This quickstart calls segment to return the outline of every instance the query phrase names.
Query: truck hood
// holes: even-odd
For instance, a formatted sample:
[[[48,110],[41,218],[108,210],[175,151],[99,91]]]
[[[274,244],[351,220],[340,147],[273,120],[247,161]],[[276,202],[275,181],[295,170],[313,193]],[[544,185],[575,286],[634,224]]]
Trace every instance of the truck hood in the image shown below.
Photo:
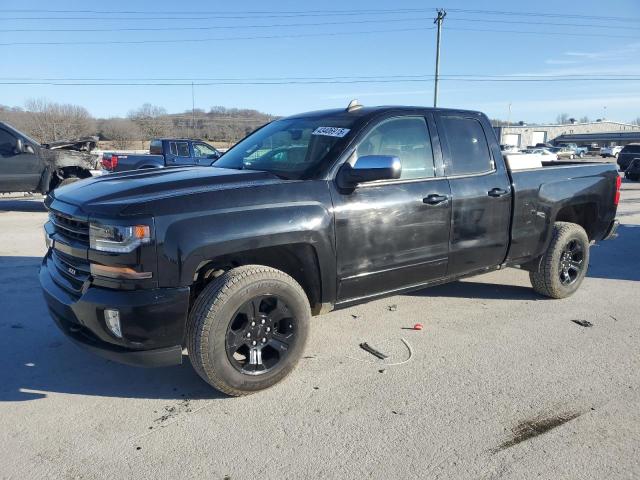
[[[46,203],[56,209],[54,202],[60,202],[77,207],[84,215],[97,214],[123,214],[132,207],[173,197],[180,197],[216,191],[285,182],[276,176],[267,172],[244,170],[237,170],[209,167],[174,167],[154,169],[136,170],[105,175],[77,182],[53,191]]]

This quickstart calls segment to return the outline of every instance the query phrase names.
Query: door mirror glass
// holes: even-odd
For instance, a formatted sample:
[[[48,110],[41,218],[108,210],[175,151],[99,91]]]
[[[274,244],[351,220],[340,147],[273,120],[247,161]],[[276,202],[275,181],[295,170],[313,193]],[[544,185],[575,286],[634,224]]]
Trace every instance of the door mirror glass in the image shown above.
[[[348,162],[341,168],[338,177],[338,187],[347,189],[353,188],[360,183],[375,181],[396,179],[400,178],[402,170],[400,160],[397,156],[377,155],[368,155],[358,158],[352,167]]]
[[[20,154],[24,152],[24,144],[22,139],[18,138],[16,140],[15,148],[15,152],[16,154]]]

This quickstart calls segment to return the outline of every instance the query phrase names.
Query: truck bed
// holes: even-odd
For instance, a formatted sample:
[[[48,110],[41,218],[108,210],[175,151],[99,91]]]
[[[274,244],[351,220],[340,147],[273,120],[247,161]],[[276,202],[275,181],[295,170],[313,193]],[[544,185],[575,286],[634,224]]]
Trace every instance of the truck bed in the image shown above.
[[[522,259],[536,257],[544,251],[551,237],[550,223],[555,219],[563,221],[577,221],[572,216],[572,208],[578,205],[585,207],[580,215],[592,215],[592,228],[587,233],[590,239],[597,241],[604,237],[615,215],[614,201],[616,180],[618,174],[616,166],[610,163],[570,161],[543,162],[543,166],[539,168],[509,171],[513,188],[513,220],[511,230],[511,242],[507,264],[519,264]],[[611,203],[612,208],[607,208],[603,201]]]

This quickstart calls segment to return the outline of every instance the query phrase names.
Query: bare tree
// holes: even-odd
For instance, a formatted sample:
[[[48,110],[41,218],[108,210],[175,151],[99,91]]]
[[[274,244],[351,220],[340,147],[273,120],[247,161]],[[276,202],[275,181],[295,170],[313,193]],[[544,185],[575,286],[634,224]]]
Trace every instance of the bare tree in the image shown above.
[[[93,134],[95,130],[95,121],[84,107],[70,104],[59,104],[43,99],[31,99],[26,102],[23,121],[26,131],[41,142],[49,142],[64,139],[70,139]]]
[[[636,117],[634,121],[633,119],[631,122],[632,124],[640,126],[640,117]]]
[[[582,116],[581,118],[580,116],[579,122],[582,123],[588,123],[590,120],[588,116]]]
[[[559,124],[566,124],[570,121],[569,120],[570,117],[568,113],[560,113],[556,118],[556,123]]]
[[[148,139],[165,136],[170,130],[170,121],[167,117],[167,112],[163,107],[155,106],[149,103],[145,103],[139,109],[131,111],[128,116],[130,120],[131,120],[137,124],[145,139]]]
[[[111,141],[113,148],[120,149],[129,149],[133,141],[142,139],[142,134],[136,123],[128,119],[116,118],[110,118],[101,122],[99,130],[100,136],[105,140]]]

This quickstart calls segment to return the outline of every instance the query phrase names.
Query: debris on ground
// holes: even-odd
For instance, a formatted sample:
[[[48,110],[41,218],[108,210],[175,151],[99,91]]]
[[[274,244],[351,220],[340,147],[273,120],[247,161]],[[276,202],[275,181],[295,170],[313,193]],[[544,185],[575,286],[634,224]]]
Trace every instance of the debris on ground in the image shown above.
[[[382,369],[378,370],[378,372],[382,374],[386,373],[386,369]]]
[[[586,320],[581,320],[575,319],[571,321],[583,327],[592,327],[593,325],[592,323]]]
[[[395,311],[397,310],[397,306],[396,304],[392,304],[392,305],[387,306],[387,310],[390,311]]]
[[[382,360],[383,360],[389,357],[378,350],[372,347],[365,342],[364,342],[359,345],[363,350],[364,350],[370,353],[378,358]]]
[[[358,315],[354,314],[353,314],[350,316],[354,319],[358,319],[359,317]]]
[[[423,324],[419,323],[416,323],[413,328],[415,330],[422,330],[423,328]]]

